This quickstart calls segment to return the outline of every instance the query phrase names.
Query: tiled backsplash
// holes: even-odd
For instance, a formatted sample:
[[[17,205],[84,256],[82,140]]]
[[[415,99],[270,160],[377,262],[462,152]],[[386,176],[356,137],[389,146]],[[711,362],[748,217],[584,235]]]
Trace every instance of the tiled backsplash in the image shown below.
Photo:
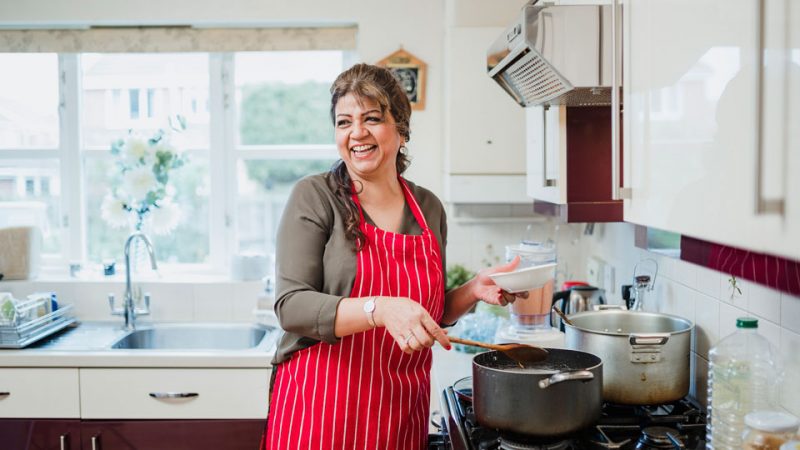
[[[144,321],[218,321],[251,322],[255,320],[253,314],[259,294],[262,290],[263,285],[259,280],[250,282],[141,282],[142,291],[151,293],[151,314],[136,320]],[[10,281],[0,283],[0,290],[9,291],[18,298],[23,298],[32,292],[45,291],[53,291],[58,294],[60,301],[73,304],[78,317],[83,320],[112,321],[123,319],[110,314],[107,297],[109,293],[115,294],[117,307],[121,306],[125,287],[124,282],[114,281],[71,281],[55,282],[33,281]]]

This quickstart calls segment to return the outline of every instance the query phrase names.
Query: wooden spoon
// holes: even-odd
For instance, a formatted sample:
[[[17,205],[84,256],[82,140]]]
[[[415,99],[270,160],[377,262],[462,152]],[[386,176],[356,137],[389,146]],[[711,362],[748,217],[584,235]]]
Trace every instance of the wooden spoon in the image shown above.
[[[572,322],[557,306],[553,306],[553,309],[565,323],[569,325],[574,326]]]
[[[499,351],[503,353],[518,364],[522,369],[526,363],[535,363],[546,359],[548,355],[548,351],[543,348],[526,344],[515,343],[503,344],[492,344],[449,336],[449,340],[456,343]]]

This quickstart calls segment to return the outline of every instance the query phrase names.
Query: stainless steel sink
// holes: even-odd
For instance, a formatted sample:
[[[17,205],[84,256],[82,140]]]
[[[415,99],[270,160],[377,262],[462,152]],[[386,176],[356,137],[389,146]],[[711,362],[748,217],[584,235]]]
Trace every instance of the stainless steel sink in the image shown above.
[[[245,324],[214,324],[188,323],[186,324],[160,324],[149,326],[143,326],[127,334],[112,344],[111,349],[144,350],[231,350],[265,349],[274,344],[278,331],[273,327],[263,325]]]

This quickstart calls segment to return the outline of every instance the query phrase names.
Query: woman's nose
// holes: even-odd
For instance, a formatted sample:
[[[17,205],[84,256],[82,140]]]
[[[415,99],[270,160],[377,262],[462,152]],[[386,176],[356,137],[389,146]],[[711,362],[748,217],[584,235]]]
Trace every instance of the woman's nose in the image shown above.
[[[368,134],[368,130],[367,129],[362,122],[354,122],[351,131],[351,136],[355,138],[363,137],[367,135]]]

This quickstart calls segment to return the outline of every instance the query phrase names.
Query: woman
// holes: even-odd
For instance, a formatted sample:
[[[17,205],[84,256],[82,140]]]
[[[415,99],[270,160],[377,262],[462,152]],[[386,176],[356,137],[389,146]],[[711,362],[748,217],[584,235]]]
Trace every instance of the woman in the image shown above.
[[[504,305],[514,297],[500,290],[487,274],[514,269],[518,261],[484,271],[463,286],[445,293],[444,281],[446,225],[443,207],[434,194],[400,177],[409,163],[404,147],[409,138],[410,102],[389,70],[360,63],[339,75],[332,87],[331,113],[340,160],[330,172],[305,178],[296,184],[287,205],[278,232],[277,263],[278,294],[274,307],[284,331],[275,356],[267,429],[261,447],[271,449],[421,449],[426,447],[430,388],[431,347],[436,341],[449,350],[450,342],[439,324],[452,324],[479,300]]]

